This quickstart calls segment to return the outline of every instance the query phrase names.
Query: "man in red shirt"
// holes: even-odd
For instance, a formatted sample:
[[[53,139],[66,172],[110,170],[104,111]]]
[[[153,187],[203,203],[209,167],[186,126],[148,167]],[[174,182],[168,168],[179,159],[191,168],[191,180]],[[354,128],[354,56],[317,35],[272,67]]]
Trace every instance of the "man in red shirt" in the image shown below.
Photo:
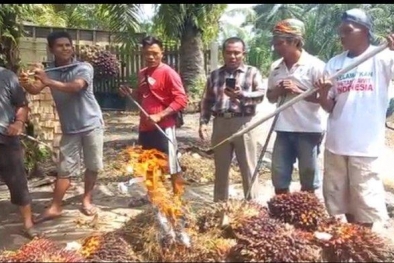
[[[130,95],[136,100],[149,115],[149,117],[144,115],[141,111],[140,118],[138,144],[145,149],[156,149],[169,155],[169,167],[173,182],[181,170],[177,157],[177,148],[164,136],[160,132],[154,125],[155,122],[161,127],[176,146],[175,126],[176,122],[176,113],[184,109],[187,104],[187,97],[181,79],[177,72],[168,65],[162,62],[163,54],[162,42],[154,37],[148,36],[142,40],[142,52],[147,67],[143,68],[138,75],[138,86],[136,90],[125,86],[120,86],[120,92],[123,96]]]

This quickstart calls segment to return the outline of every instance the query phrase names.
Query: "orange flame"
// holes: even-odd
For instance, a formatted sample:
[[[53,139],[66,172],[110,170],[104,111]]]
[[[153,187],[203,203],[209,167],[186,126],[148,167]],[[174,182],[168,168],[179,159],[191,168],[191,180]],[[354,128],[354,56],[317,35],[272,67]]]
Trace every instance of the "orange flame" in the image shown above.
[[[166,189],[167,176],[169,173],[168,159],[167,155],[155,149],[148,150],[144,150],[139,146],[134,147],[128,147],[124,152],[127,157],[126,167],[131,167],[135,176],[144,178],[144,183],[151,201],[153,205],[157,207],[170,221],[173,225],[182,214],[182,201],[181,197],[184,192],[184,181],[177,177],[173,178],[173,190],[174,194],[172,194]]]

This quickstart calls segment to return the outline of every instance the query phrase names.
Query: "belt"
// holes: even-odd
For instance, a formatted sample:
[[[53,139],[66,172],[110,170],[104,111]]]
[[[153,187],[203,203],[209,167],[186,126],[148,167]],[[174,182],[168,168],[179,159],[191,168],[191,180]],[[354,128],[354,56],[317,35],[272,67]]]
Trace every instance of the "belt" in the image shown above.
[[[228,112],[224,112],[222,113],[215,113],[211,114],[215,117],[231,118],[238,117],[248,117],[253,116],[256,114],[254,113],[240,113]]]

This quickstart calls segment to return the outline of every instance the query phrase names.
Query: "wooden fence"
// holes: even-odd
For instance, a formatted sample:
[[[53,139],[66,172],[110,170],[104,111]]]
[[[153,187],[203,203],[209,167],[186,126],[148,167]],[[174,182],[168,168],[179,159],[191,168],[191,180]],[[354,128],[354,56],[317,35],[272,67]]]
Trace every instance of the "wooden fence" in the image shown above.
[[[136,83],[137,73],[144,67],[144,63],[141,49],[137,47],[130,51],[124,49],[118,46],[112,46],[106,45],[104,49],[108,50],[117,57],[121,65],[119,74],[116,78],[108,80],[104,80],[96,84],[96,92],[111,92],[111,86],[115,86],[118,87],[118,84],[123,82],[132,83]],[[180,59],[179,50],[177,46],[171,45],[164,45],[164,56],[163,61],[166,63],[179,73],[180,71]],[[207,73],[210,71],[210,50],[205,50],[203,54],[204,54],[204,68]],[[75,45],[77,55],[81,45]]]
[[[81,45],[99,45],[106,48],[116,55],[118,59],[122,62],[121,79],[127,79],[131,76],[135,75],[143,66],[143,60],[140,48],[136,47],[132,50],[126,50],[121,48],[121,44],[114,42],[114,35],[107,31],[66,28],[43,27],[35,26],[29,26],[25,25],[24,28],[25,32],[25,36],[20,42],[19,46],[22,63],[27,64],[36,62],[51,61],[52,57],[47,48],[47,42],[46,38],[49,33],[55,31],[67,31],[73,38],[77,53]],[[166,45],[165,43],[164,48],[165,53],[164,62],[168,63],[172,67],[179,72],[180,67],[179,62],[179,45]],[[210,52],[207,48],[204,52],[205,71],[210,72]],[[144,33],[135,35],[138,42],[147,34]]]
[[[124,99],[119,98],[117,89],[121,83],[130,83],[136,85],[138,71],[144,67],[144,63],[141,48],[138,46],[130,50],[124,49],[121,44],[114,42],[114,35],[107,31],[74,29],[70,28],[61,28],[30,26],[24,26],[25,33],[25,37],[21,39],[19,47],[22,64],[53,61],[53,58],[47,47],[47,42],[46,38],[49,33],[55,31],[68,31],[73,39],[77,55],[81,46],[92,45],[98,45],[104,47],[116,56],[121,63],[120,73],[117,77],[110,79],[96,80],[94,87],[95,94],[102,108],[124,108]],[[163,61],[180,73],[180,57],[178,45],[171,45],[164,43],[164,56]],[[211,69],[211,51],[207,48],[204,52],[204,68],[207,75]],[[138,42],[147,34],[135,34],[136,39]],[[217,52],[212,54],[217,57]]]

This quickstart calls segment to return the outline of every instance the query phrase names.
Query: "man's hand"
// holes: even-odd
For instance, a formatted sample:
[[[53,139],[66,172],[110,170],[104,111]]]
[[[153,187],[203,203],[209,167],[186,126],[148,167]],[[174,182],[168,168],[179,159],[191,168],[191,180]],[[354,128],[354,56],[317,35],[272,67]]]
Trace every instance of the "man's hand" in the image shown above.
[[[286,93],[295,94],[301,94],[303,91],[296,85],[290,80],[284,80],[282,83],[284,89]]]
[[[30,84],[29,73],[22,70],[19,74],[18,78],[19,80],[20,85],[23,87],[24,87]]]
[[[149,116],[150,121],[151,121],[155,123],[157,123],[161,121],[162,119],[162,115],[160,114],[153,114]]]
[[[40,81],[45,85],[48,85],[50,81],[50,79],[47,75],[44,69],[39,67],[35,67],[33,71],[35,75],[33,76]]]
[[[206,140],[208,137],[208,132],[207,125],[205,124],[201,124],[199,128],[199,136],[201,140]]]
[[[120,95],[123,97],[127,96],[131,96],[133,91],[130,87],[131,86],[125,85],[120,85],[119,90]]]
[[[276,93],[280,96],[286,93],[285,86],[284,88],[283,81],[282,81],[277,85],[276,85],[274,89],[275,89]]]
[[[242,89],[238,86],[237,85],[234,89],[226,88],[225,87],[224,93],[233,100],[235,99],[239,99],[242,95]]]
[[[24,127],[24,123],[20,121],[15,121],[14,123],[10,124],[7,130],[7,135],[12,136],[16,136],[20,135],[23,131]]]
[[[386,39],[388,43],[388,48],[393,51],[394,51],[394,34],[391,34],[387,36]]]
[[[329,80],[324,78],[320,78],[314,85],[315,87],[319,89],[319,91],[318,91],[322,96],[322,93],[325,97],[327,95],[332,86],[332,82]]]

